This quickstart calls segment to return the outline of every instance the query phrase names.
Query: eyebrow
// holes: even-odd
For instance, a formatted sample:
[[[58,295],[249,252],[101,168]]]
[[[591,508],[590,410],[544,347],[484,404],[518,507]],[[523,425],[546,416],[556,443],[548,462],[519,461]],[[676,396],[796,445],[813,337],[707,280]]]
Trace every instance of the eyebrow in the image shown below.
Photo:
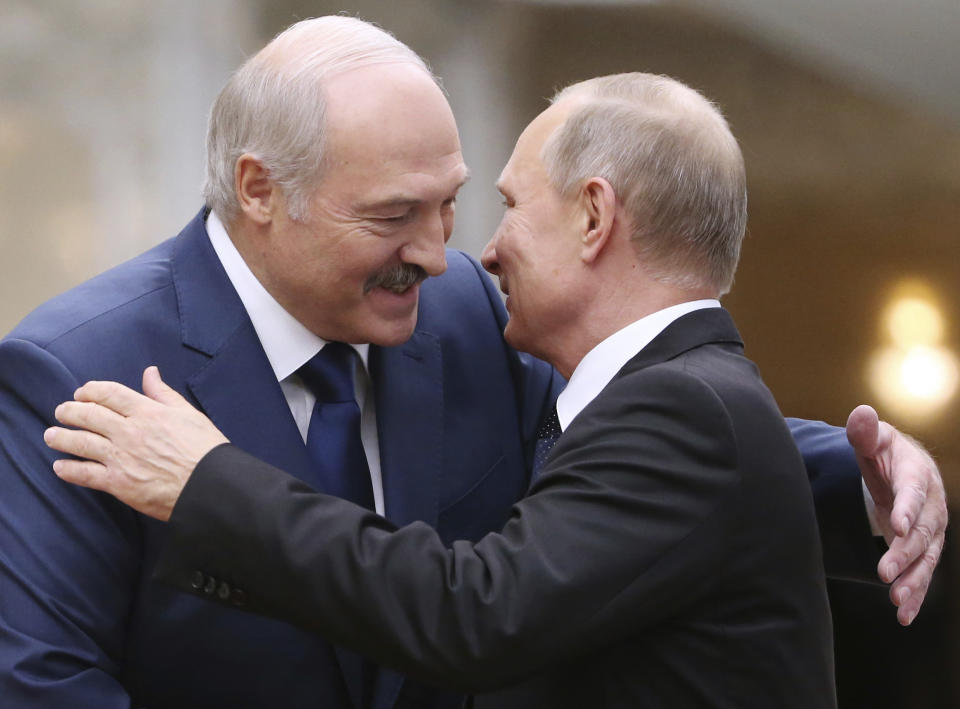
[[[421,204],[426,200],[400,195],[396,195],[364,204],[358,205],[358,209],[364,211],[375,211],[403,207],[411,207]],[[453,196],[468,182],[471,176],[468,168],[466,169],[464,175],[452,191]]]

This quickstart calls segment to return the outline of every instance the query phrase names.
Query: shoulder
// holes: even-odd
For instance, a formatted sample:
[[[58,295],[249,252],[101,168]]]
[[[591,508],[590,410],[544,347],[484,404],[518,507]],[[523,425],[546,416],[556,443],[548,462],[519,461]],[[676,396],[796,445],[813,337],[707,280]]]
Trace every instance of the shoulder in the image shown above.
[[[723,399],[707,379],[689,371],[677,360],[634,368],[628,364],[572,421],[557,444],[559,454],[565,449],[577,451],[588,457],[609,457],[638,470],[684,465],[682,461],[697,460],[734,473],[737,469],[738,447],[733,422]]]
[[[421,317],[429,321],[462,318],[464,314],[492,318],[505,324],[505,311],[496,288],[488,275],[477,261],[463,252],[448,249],[446,253],[447,261],[447,270],[440,276],[428,278],[423,285],[421,293]]]
[[[734,469],[741,467],[741,450],[761,432],[790,441],[781,415],[755,368],[738,347],[707,343],[662,362],[646,363],[639,357],[627,363],[603,390],[573,421],[564,435],[574,445],[583,445],[600,437],[621,441],[625,449],[640,445],[664,455],[681,455],[709,459]]]
[[[689,366],[688,357],[683,356],[672,360],[638,367],[629,362],[584,410],[581,414],[614,420],[624,417],[647,419],[674,417],[676,426],[711,425],[720,430],[729,428],[729,416],[723,396],[710,372]]]
[[[452,346],[460,343],[472,347],[482,346],[504,351],[506,347],[501,335],[506,323],[506,313],[501,300],[491,280],[474,259],[458,251],[447,250],[447,270],[441,276],[428,278],[422,286],[417,330],[431,335]]]

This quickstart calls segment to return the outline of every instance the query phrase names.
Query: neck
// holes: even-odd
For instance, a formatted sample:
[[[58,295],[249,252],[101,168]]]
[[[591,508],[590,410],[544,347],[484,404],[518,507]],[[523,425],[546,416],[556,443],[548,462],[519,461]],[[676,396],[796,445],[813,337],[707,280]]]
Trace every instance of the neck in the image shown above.
[[[274,299],[283,304],[271,283],[264,262],[262,249],[267,240],[265,233],[265,228],[252,223],[241,216],[229,222],[223,221],[224,228],[234,246],[247,266],[260,283]]]
[[[669,307],[690,301],[719,298],[716,290],[708,287],[690,288],[680,288],[650,279],[605,279],[600,283],[612,286],[598,288],[595,297],[591,298],[591,307],[585,310],[578,323],[571,324],[571,330],[576,335],[564,341],[566,346],[547,358],[562,375],[568,379],[584,357],[595,347],[610,336],[642,318]]]

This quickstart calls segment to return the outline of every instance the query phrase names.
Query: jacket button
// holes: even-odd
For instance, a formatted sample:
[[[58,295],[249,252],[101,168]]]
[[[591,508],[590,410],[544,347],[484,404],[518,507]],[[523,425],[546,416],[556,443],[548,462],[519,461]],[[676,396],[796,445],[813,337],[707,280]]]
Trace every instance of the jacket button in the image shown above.
[[[209,576],[206,578],[206,582],[203,588],[203,592],[208,595],[212,595],[215,591],[217,586],[217,580],[213,576]]]
[[[229,585],[225,582],[221,582],[217,590],[217,596],[222,600],[226,600],[230,598],[231,593],[231,589]]]
[[[191,587],[195,590],[200,590],[204,585],[205,580],[205,576],[202,571],[197,570],[192,573],[190,583]]]

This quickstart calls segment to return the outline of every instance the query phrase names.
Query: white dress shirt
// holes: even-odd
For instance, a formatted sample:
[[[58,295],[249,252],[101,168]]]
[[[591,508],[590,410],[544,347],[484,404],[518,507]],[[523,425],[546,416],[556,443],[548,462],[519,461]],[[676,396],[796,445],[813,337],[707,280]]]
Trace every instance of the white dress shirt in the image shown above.
[[[699,309],[721,307],[719,301],[711,298],[678,304],[650,314],[612,334],[589,351],[576,367],[566,387],[558,397],[556,407],[561,430],[565,430],[573,420],[606,386],[623,366],[646,346],[670,324],[681,316]]]
[[[326,341],[315,335],[284,309],[266,290],[251,271],[234,245],[221,221],[212,211],[207,218],[206,227],[211,243],[250,319],[285,397],[292,414],[305,443],[316,397],[295,372],[313,357],[326,345]],[[356,399],[361,411],[361,437],[370,472],[376,511],[384,515],[384,503],[373,387],[368,368],[369,344],[351,345],[360,355],[354,378]]]

